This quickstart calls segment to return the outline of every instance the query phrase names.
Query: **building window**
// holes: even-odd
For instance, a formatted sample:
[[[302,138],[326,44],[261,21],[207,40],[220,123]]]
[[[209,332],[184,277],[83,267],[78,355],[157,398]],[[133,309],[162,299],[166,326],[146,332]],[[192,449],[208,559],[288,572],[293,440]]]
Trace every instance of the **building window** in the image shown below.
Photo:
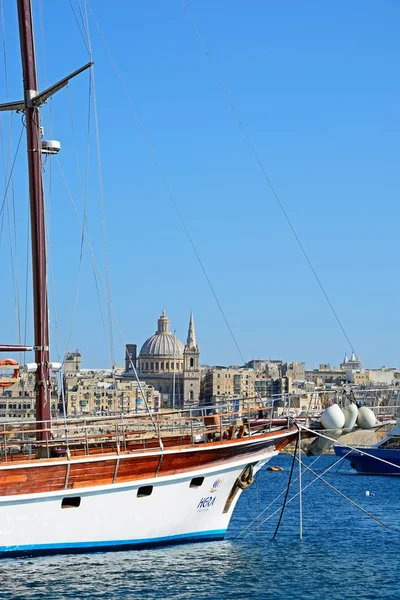
[[[160,365],[161,370],[164,370],[164,364],[165,363],[161,362],[161,367]]]
[[[192,390],[190,390],[190,395],[189,393],[190,399],[190,400],[194,400],[194,391]]]
[[[169,370],[169,362],[166,362],[166,370]]]
[[[149,364],[150,363],[146,362],[146,370],[149,370]]]
[[[190,358],[190,367],[194,367],[194,358]]]
[[[155,369],[158,370],[159,370],[159,364],[157,361],[155,364]]]
[[[150,365],[150,370],[154,370],[154,362],[151,362]]]

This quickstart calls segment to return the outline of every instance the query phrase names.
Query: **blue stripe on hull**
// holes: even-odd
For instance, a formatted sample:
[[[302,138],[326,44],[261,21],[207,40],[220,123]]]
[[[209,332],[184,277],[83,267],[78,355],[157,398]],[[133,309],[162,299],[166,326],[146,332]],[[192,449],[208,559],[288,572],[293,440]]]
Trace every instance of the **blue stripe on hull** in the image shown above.
[[[336,456],[342,457],[350,462],[350,466],[356,470],[359,474],[368,475],[383,475],[400,476],[400,451],[375,448],[365,448],[359,449],[368,453],[369,457],[356,451],[351,451],[347,448],[335,446],[334,448]],[[386,463],[381,460],[377,460],[374,457],[380,458],[393,464],[393,466]]]
[[[224,539],[227,530],[216,530],[212,531],[197,532],[159,538],[153,538],[140,540],[119,540],[49,544],[39,544],[12,546],[0,546],[0,558],[5,558],[21,556],[34,556],[54,554],[64,554],[115,551],[138,549],[176,544],[201,542],[204,541],[215,541]]]

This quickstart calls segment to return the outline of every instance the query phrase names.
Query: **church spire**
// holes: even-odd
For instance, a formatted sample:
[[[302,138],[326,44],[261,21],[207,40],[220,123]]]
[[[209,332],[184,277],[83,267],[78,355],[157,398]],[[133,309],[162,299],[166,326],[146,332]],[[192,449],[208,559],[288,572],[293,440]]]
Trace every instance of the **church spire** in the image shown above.
[[[193,318],[193,314],[192,310],[190,314],[189,329],[188,328],[187,346],[190,350],[191,349],[197,348],[196,340],[194,322]]]

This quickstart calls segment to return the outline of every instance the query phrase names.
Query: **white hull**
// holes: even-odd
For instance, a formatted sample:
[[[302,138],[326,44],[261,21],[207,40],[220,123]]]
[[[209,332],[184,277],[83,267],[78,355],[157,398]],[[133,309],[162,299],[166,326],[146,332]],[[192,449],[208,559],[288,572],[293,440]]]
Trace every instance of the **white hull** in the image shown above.
[[[116,484],[98,487],[87,487],[55,492],[4,497],[0,499],[0,555],[4,556],[58,552],[76,552],[134,547],[224,538],[226,531],[241,490],[237,492],[227,512],[223,512],[233,486],[249,460],[243,457],[239,460],[229,461],[216,467],[170,476],[160,477],[123,484]],[[270,448],[253,455],[251,460],[255,473],[278,452]],[[153,486],[151,495],[138,498],[138,489],[146,486]],[[200,487],[190,487],[191,479],[205,477]],[[79,501],[79,506],[62,508],[63,499],[71,503]]]

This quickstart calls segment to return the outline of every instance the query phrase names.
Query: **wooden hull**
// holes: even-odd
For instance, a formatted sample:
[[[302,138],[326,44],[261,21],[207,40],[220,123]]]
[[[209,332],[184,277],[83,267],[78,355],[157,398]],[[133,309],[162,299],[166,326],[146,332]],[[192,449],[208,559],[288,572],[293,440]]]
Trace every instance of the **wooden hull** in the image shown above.
[[[62,552],[82,552],[211,539],[221,539],[225,533],[241,490],[237,483],[249,467],[255,472],[296,437],[297,429],[291,429],[242,439],[168,448],[163,451],[154,450],[97,456],[33,460],[0,465],[0,556]]]
[[[172,475],[199,470],[231,460],[248,457],[250,462],[252,456],[267,448],[281,449],[295,437],[297,429],[282,431],[246,438],[168,448],[161,452],[159,448],[146,451],[130,451],[119,453],[107,453],[82,457],[77,456],[70,459],[62,458],[47,460],[10,461],[0,464],[0,497],[24,494],[33,494],[88,486],[105,485]]]

